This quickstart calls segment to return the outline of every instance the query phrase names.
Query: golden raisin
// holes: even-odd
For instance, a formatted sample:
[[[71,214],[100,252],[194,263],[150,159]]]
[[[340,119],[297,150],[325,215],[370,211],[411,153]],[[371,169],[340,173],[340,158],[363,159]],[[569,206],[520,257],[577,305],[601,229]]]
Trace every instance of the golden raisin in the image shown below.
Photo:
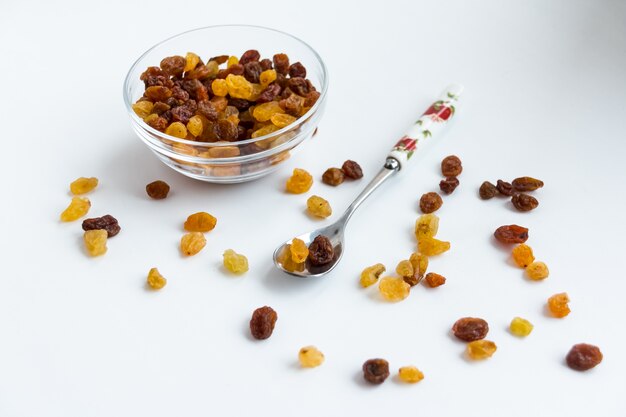
[[[414,366],[407,366],[399,368],[398,376],[400,380],[406,383],[417,383],[424,379],[424,375],[419,369]]]
[[[190,232],[207,232],[212,230],[216,227],[217,219],[209,213],[203,212],[198,212],[190,215],[184,223],[184,229]]]
[[[396,273],[404,279],[408,279],[412,278],[414,274],[414,270],[412,265],[410,261],[408,260],[403,260],[398,263],[398,264],[396,268]]]
[[[309,254],[309,250],[305,242],[297,238],[293,238],[289,250],[290,250],[291,258],[295,263],[300,264],[306,261]]]
[[[196,67],[200,62],[200,58],[197,54],[190,52],[186,53],[185,62],[184,72],[187,72],[192,70],[196,68]]]
[[[494,354],[497,349],[496,343],[488,340],[476,340],[468,343],[466,352],[469,358],[473,360],[479,360],[486,359],[490,357]]]
[[[287,114],[281,113],[276,113],[271,116],[270,120],[271,120],[272,124],[279,128],[282,128],[287,126],[296,121],[296,117]]]
[[[106,246],[108,234],[106,230],[100,229],[90,230],[84,232],[83,240],[84,240],[85,247],[89,255],[94,257],[97,256],[102,255],[107,252],[107,246]]]
[[[273,124],[268,124],[258,129],[252,133],[251,137],[253,138],[257,138],[263,136],[268,135],[278,130],[279,130],[279,128]],[[269,144],[265,146],[266,149],[269,145]],[[260,147],[260,145],[257,141],[257,145],[259,145]]]
[[[543,262],[538,261],[532,263],[526,268],[526,272],[529,278],[533,280],[541,280],[547,278],[549,275],[549,271],[547,265]]]
[[[263,71],[259,76],[259,81],[260,83],[264,88],[276,80],[277,76],[277,75],[276,71],[272,69],[270,69]]]
[[[239,64],[239,59],[235,56],[230,56],[227,61],[227,68],[229,68],[235,65]]]
[[[269,102],[260,104],[255,107],[252,113],[253,117],[257,120],[261,122],[265,122],[270,120],[273,115],[277,114],[284,113],[284,110],[279,106],[278,102],[274,101]]]
[[[187,127],[187,131],[193,135],[193,136],[197,137],[201,136],[204,127],[203,124],[201,117],[197,115],[191,117],[188,122],[186,126]]]
[[[446,283],[446,279],[445,277],[441,275],[436,273],[431,272],[427,274],[426,273],[425,280],[429,287],[434,288],[442,285]]]
[[[418,252],[419,252],[426,256],[433,256],[442,254],[450,249],[450,243],[448,242],[439,240],[435,238],[425,236],[420,238],[418,242]]]
[[[166,128],[165,133],[168,135],[183,139],[187,138],[187,129],[185,125],[181,122],[176,122],[172,123]]]
[[[91,191],[97,187],[98,183],[98,179],[94,177],[87,178],[85,177],[81,177],[73,181],[70,185],[70,190],[72,194],[77,195],[84,194]]]
[[[141,101],[136,103],[132,105],[132,108],[135,113],[138,116],[143,119],[150,115],[153,109],[154,105],[151,101]]]
[[[247,259],[244,255],[236,253],[233,249],[227,249],[223,254],[223,264],[225,268],[229,271],[233,273],[240,274],[247,272],[249,268]]]
[[[531,247],[525,244],[521,244],[517,246],[512,250],[512,256],[515,263],[520,267],[525,268],[529,266],[535,259],[533,252]]]
[[[299,361],[302,367],[309,368],[317,367],[323,363],[325,358],[323,353],[314,346],[307,346],[302,348],[301,348],[298,355]]]
[[[434,214],[424,214],[419,217],[416,221],[414,233],[415,232],[416,239],[419,239],[424,236],[428,237],[432,237],[436,236],[438,230],[439,222],[439,218]]]
[[[231,98],[249,99],[253,92],[253,87],[251,83],[245,79],[245,77],[238,75],[229,74],[226,78],[226,84]]]
[[[90,208],[91,204],[89,199],[84,197],[73,197],[68,207],[61,213],[60,218],[62,222],[74,221],[87,214]]]
[[[184,255],[188,256],[192,256],[198,253],[204,248],[206,244],[206,240],[204,236],[201,232],[191,232],[186,234],[181,238],[180,247]]]
[[[509,329],[511,333],[519,337],[525,337],[529,335],[532,331],[534,326],[527,320],[520,317],[516,317],[511,321]]]
[[[376,264],[368,267],[363,270],[360,277],[360,283],[363,287],[367,287],[377,282],[381,274],[385,272],[386,269],[384,265],[380,263]]]
[[[319,196],[313,195],[307,199],[307,209],[310,214],[317,217],[324,218],[329,217],[332,213],[332,209],[328,201]]]
[[[152,289],[156,290],[160,290],[166,285],[167,281],[160,273],[157,268],[151,268],[147,277],[147,283]]]
[[[407,283],[401,278],[391,277],[386,277],[379,280],[379,290],[381,294],[385,300],[393,302],[397,302],[405,299],[409,295],[411,286]]]
[[[557,318],[562,318],[567,316],[571,311],[568,305],[570,300],[567,293],[559,293],[549,297],[547,305],[549,310],[552,315]]]
[[[412,282],[406,281],[412,285],[416,285],[424,278],[426,271],[428,267],[428,257],[418,252],[411,253],[409,260],[413,268],[414,272],[413,278]]]
[[[303,260],[303,262],[295,262],[292,257],[292,253],[291,251],[292,245],[287,245],[281,252],[278,256],[277,260],[282,266],[286,271],[293,272],[300,272],[304,271],[305,264]],[[308,255],[308,247],[307,249],[307,257]]]
[[[228,87],[226,81],[223,79],[215,79],[211,84],[211,91],[212,89],[214,95],[219,97],[223,97],[227,95],[228,93]]]
[[[306,170],[295,168],[292,175],[287,181],[286,184],[286,190],[291,193],[297,194],[301,194],[307,192],[311,187],[313,183],[313,178]]]

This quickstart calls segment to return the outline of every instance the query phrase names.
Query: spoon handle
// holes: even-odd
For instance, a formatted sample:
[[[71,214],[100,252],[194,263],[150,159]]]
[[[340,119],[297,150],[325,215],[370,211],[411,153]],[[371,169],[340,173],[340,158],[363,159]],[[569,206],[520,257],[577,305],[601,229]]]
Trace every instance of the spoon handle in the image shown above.
[[[423,142],[443,128],[447,123],[455,114],[455,105],[463,90],[463,85],[453,84],[448,86],[438,100],[432,104],[397,143],[392,149],[387,157],[397,160],[400,165],[400,170],[410,159],[418,146],[422,146]]]

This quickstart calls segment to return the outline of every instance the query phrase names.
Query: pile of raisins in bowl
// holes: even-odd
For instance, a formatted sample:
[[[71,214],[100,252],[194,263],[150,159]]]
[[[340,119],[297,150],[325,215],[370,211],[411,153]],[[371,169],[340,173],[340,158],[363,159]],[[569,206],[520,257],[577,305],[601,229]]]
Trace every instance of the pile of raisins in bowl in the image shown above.
[[[185,57],[176,55],[164,58],[158,67],[154,66],[147,68],[140,78],[146,84],[143,96],[132,106],[133,110],[150,127],[177,138],[201,142],[227,141],[232,142],[268,135],[289,125],[308,112],[321,95],[306,76],[306,69],[300,62],[290,63],[289,57],[284,53],[275,54],[272,59],[262,58],[257,50],[248,50],[240,57],[222,55],[211,58],[205,64],[197,54],[189,52]]]

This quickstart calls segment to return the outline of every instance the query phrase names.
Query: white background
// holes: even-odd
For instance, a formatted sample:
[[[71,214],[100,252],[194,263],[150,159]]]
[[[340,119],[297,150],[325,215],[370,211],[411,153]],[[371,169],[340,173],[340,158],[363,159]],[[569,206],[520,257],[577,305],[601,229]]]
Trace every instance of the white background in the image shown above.
[[[321,416],[325,415],[556,416],[623,416],[626,412],[624,334],[626,279],[624,275],[626,118],[626,3],[617,1],[384,1],[372,6],[362,2],[165,1],[135,2],[1,2],[0,15],[2,178],[0,300],[0,416]],[[324,58],[331,76],[327,109],[317,135],[277,172],[254,183],[221,187],[188,179],[164,167],[133,134],[122,101],[122,82],[128,68],[142,52],[160,40],[190,28],[223,23],[263,24],[287,31],[310,43]],[[341,265],[324,279],[297,280],[274,271],[269,257],[278,242],[322,224],[304,215],[305,199],[313,192],[329,199],[337,216],[379,168],[389,147],[450,81],[465,83],[466,92],[453,127],[412,159],[412,166],[377,192],[356,214],[347,232],[347,249]],[[380,302],[375,288],[359,289],[358,276],[363,267],[382,261],[390,271],[416,247],[412,232],[420,194],[438,189],[440,160],[448,154],[458,154],[465,164],[460,188],[443,203],[439,236],[452,242],[452,251],[431,261],[431,269],[449,278],[445,286],[432,290],[419,285],[401,304]],[[101,183],[93,194],[90,216],[111,214],[119,219],[123,231],[110,241],[105,257],[89,259],[82,248],[80,222],[61,224],[57,217],[70,201],[68,183],[80,176],[97,176]],[[513,222],[530,227],[529,243],[552,272],[545,282],[529,282],[491,236],[495,227]],[[476,191],[482,181],[525,175],[540,177],[547,185],[535,194],[542,204],[531,213],[517,213],[506,200],[480,201]],[[488,361],[470,364],[463,357],[464,346],[448,333],[454,320],[469,315],[486,318],[499,351]],[[177,246],[186,216],[202,209],[218,217],[218,227],[207,235],[208,246],[194,258],[182,259]],[[377,387],[362,382],[361,363],[371,357],[388,358],[394,375],[399,366],[415,364],[427,378],[415,386],[402,385],[395,376]],[[599,345],[605,356],[602,365],[582,374],[565,367],[564,356],[578,341]],[[333,189],[318,181],[324,169],[348,158],[361,162],[366,178]],[[246,331],[252,310],[270,304],[280,316],[271,339],[253,342]],[[284,181],[294,166],[308,169],[318,180],[308,195],[285,195]],[[231,277],[221,269],[221,253],[229,247],[247,255],[252,268],[244,277]],[[572,314],[561,321],[545,315],[545,299],[562,290],[570,294]],[[298,348],[314,343],[327,355],[323,367],[302,371],[297,364]],[[507,333],[508,322],[518,314],[535,323],[535,331],[523,341]],[[159,202],[147,199],[143,186],[158,178],[172,184],[170,198]],[[160,293],[144,289],[145,275],[155,265],[169,280]],[[230,51],[199,51],[204,57]]]

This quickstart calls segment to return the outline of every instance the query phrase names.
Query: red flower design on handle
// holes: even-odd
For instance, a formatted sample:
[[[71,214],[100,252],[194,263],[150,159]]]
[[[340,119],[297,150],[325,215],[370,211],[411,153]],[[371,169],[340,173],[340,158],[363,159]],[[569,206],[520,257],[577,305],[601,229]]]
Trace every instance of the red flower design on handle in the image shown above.
[[[451,105],[441,100],[434,103],[428,108],[424,114],[426,116],[430,116],[433,121],[438,122],[443,122],[447,121],[450,117],[454,115],[455,108]]]

